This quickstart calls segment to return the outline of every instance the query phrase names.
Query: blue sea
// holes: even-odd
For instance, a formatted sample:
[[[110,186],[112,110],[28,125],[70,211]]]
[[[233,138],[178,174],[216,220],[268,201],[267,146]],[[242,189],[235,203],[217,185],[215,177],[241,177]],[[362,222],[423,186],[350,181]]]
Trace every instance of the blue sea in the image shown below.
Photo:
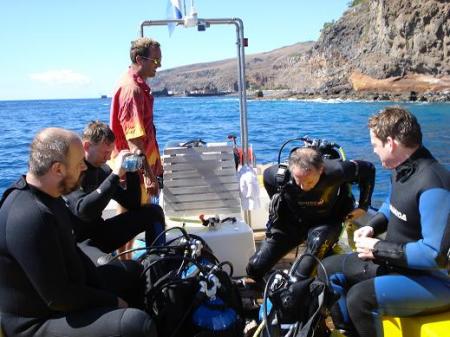
[[[248,105],[248,118],[249,140],[256,155],[257,163],[267,163],[276,161],[280,145],[288,139],[307,135],[338,143],[343,147],[349,158],[368,160],[376,164],[377,174],[373,205],[378,207],[385,197],[388,189],[390,171],[382,169],[371,149],[367,127],[368,117],[385,106],[393,104],[389,102],[356,102],[335,100],[329,101],[273,100],[249,100]],[[0,194],[26,170],[30,142],[37,131],[45,127],[54,126],[64,127],[80,133],[89,121],[97,119],[108,122],[109,116],[110,99],[74,99],[68,100],[0,101],[0,119],[3,125],[0,146]],[[168,141],[186,141],[199,138],[205,141],[226,141],[229,134],[240,134],[239,101],[235,97],[207,97],[201,98],[183,97],[155,98],[155,122],[158,140],[161,150]],[[450,169],[450,104],[421,104],[406,103],[401,105],[411,110],[418,118],[422,126],[425,144],[440,162]],[[283,156],[287,157],[288,149]]]

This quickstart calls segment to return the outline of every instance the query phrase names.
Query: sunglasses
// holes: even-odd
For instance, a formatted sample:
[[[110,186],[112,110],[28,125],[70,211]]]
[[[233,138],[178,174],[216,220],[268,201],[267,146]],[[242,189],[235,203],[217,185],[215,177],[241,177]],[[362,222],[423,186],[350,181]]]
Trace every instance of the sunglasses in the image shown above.
[[[157,66],[161,66],[161,60],[159,59],[154,59],[143,56],[140,56],[140,57],[150,61],[156,65]]]

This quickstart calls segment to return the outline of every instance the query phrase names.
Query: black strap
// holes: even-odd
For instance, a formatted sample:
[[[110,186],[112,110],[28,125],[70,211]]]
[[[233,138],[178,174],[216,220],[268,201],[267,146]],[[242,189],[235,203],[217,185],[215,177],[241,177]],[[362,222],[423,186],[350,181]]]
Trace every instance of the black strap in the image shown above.
[[[317,322],[316,317],[319,315],[325,300],[326,285],[325,285],[320,293],[317,295],[318,299],[318,305],[317,309],[314,313],[304,325],[303,325],[295,336],[296,337],[310,337],[311,329],[314,329]]]
[[[22,190],[26,188],[27,187],[27,183],[26,182],[25,177],[22,177],[11,186],[7,189],[5,190],[0,200],[0,209],[6,200],[9,195],[15,190]]]

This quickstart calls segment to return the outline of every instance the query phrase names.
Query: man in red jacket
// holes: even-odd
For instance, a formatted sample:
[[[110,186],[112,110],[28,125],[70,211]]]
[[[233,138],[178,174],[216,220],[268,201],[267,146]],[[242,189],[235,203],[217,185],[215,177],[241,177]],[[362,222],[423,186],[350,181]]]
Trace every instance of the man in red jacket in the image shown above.
[[[162,175],[163,170],[156,136],[156,130],[153,121],[153,103],[154,99],[147,84],[146,80],[155,76],[157,68],[161,67],[161,52],[159,43],[149,38],[139,38],[131,43],[130,56],[132,62],[128,70],[119,81],[119,85],[113,97],[110,115],[110,125],[116,137],[112,158],[117,157],[120,151],[126,149],[134,153],[138,150],[145,156],[150,169],[143,175],[142,203],[147,203],[150,198],[159,194],[159,185],[157,177]],[[131,241],[124,249],[132,248]]]

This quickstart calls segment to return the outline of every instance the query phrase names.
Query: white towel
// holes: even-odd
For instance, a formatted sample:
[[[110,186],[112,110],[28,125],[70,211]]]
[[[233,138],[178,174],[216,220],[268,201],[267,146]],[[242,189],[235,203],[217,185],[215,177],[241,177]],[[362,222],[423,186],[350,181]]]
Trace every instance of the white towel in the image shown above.
[[[238,173],[239,180],[240,184],[240,191],[241,203],[242,209],[247,210],[252,210],[260,208],[260,191],[256,173],[252,167],[246,165],[241,167]]]

